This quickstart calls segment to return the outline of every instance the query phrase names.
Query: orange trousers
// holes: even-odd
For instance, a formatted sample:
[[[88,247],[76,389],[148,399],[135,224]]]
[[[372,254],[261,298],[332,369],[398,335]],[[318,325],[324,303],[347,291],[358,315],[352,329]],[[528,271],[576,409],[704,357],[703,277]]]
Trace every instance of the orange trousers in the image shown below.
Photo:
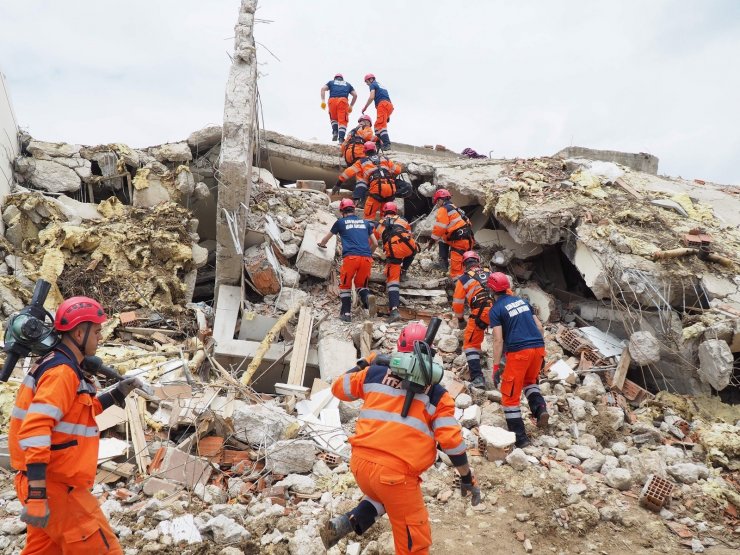
[[[544,346],[506,353],[506,362],[501,380],[500,389],[502,396],[502,405],[506,407],[519,407],[522,389],[530,385],[536,384],[545,354]]]
[[[487,326],[489,323],[489,315],[490,305],[487,305],[483,310],[471,310],[464,333],[463,344],[463,352],[474,350],[480,352],[484,336],[485,328],[480,328],[476,322],[476,315],[478,315],[483,323]]]
[[[351,291],[353,282],[356,289],[367,288],[372,266],[372,257],[350,255],[343,258],[340,273],[339,290]]]
[[[46,486],[50,516],[47,526],[43,528],[28,526],[25,546],[21,555],[92,555],[105,554],[122,555],[122,550],[116,536],[103,513],[97,500],[88,489],[76,487],[72,488],[64,484],[47,480]],[[19,472],[15,478],[16,492],[20,501],[25,504],[28,488],[27,478]]]
[[[364,210],[364,219],[369,220],[377,220],[378,216],[376,215],[381,211],[383,203],[368,195],[366,199]]]
[[[403,474],[382,465],[353,456],[350,462],[350,467],[358,485],[364,494],[383,505],[391,523],[396,554],[404,555],[409,553],[428,554],[431,543],[431,529],[428,512],[425,506],[420,486],[421,480],[419,476]]]
[[[374,126],[374,128],[376,135],[387,129],[387,125],[394,110],[393,104],[390,101],[384,100],[379,102],[376,108],[376,120]]]
[[[461,240],[446,241],[450,248],[449,275],[450,279],[453,281],[464,273],[463,257],[463,253],[471,249],[473,245],[473,241],[466,239],[459,239]]]
[[[342,97],[328,98],[328,106],[330,121],[338,123],[340,127],[346,129],[348,122],[348,113],[349,104],[347,98]]]

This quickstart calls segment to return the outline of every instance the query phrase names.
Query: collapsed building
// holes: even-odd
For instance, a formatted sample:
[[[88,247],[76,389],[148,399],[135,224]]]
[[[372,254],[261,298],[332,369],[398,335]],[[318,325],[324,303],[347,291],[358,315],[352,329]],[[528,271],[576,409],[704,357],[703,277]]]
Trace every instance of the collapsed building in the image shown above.
[[[259,128],[255,117],[256,63],[251,27],[255,2],[242,1],[223,124],[205,127],[179,142],[138,149],[122,144],[90,146],[44,142],[16,129],[14,118],[0,115],[13,140],[3,150],[0,286],[2,320],[28,303],[37,278],[51,282],[50,311],[65,297],[82,293],[100,299],[112,315],[100,354],[122,372],[142,371],[155,386],[155,397],[137,396],[99,421],[107,451],[101,454],[97,492],[128,552],[216,540],[220,552],[323,553],[316,529],[322,513],[338,511],[359,494],[346,465],[358,405],[332,399],[326,386],[372,349],[391,351],[402,325],[365,317],[350,326],[337,320],[336,241],[325,251],[315,245],[335,220],[338,201],[350,193],[331,194],[330,187],[344,167],[337,146],[303,141]],[[588,537],[605,552],[613,552],[612,532],[617,529],[635,548],[668,552],[682,542],[694,551],[722,543],[737,548],[740,470],[740,411],[740,189],[659,175],[655,156],[569,147],[549,158],[470,159],[442,148],[395,144],[388,157],[404,165],[414,193],[399,202],[417,237],[429,237],[435,215],[431,199],[436,189],[446,187],[470,218],[483,261],[509,275],[516,291],[530,300],[546,327],[547,358],[541,388],[554,414],[549,434],[533,433],[533,446],[521,451],[500,440],[500,395],[489,382],[485,391],[468,388],[459,332],[443,323],[435,345],[487,498],[477,520],[495,519],[498,487],[518,492],[515,523],[504,520],[521,551],[553,541],[559,552],[571,552],[569,530]],[[449,279],[434,268],[435,251],[421,251],[401,289],[404,321],[449,315]],[[424,479],[432,514],[465,513],[461,500],[452,496],[450,463],[442,455]],[[21,546],[23,529],[13,525],[20,503],[3,493],[0,547],[11,554]],[[388,553],[388,525],[373,535],[341,542],[332,553]],[[28,360],[0,391],[0,426],[5,428],[14,393]],[[638,504],[661,513],[646,538],[632,512]],[[383,278],[376,264],[370,287],[383,299]],[[545,497],[552,503],[546,510],[532,500]]]

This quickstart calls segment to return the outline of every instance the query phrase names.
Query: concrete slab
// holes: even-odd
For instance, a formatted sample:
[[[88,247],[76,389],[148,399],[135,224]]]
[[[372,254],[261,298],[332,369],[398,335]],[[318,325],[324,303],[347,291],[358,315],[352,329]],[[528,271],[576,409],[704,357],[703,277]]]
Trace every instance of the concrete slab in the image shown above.
[[[358,357],[354,344],[350,341],[343,340],[333,336],[325,336],[318,341],[318,360],[321,379],[330,382],[335,378],[354,366]]]
[[[159,471],[156,472],[156,476],[162,479],[169,480],[185,486],[190,490],[199,484],[204,486],[208,483],[212,470],[210,464],[205,460],[198,457],[192,456],[178,449],[170,447],[167,450],[162,460]]]
[[[257,341],[261,341],[272,327],[277,321],[277,319],[252,312],[248,312],[243,315],[238,338],[240,340]]]
[[[475,239],[478,244],[483,247],[495,247],[512,251],[515,258],[525,260],[540,255],[543,251],[542,246],[537,244],[528,242],[524,243],[520,243],[514,240],[510,234],[505,230],[481,229],[475,233]]]
[[[311,223],[305,229],[303,240],[296,261],[296,268],[302,275],[310,275],[324,279],[328,278],[330,274],[336,250],[336,238],[332,237],[328,242],[326,248],[320,248],[318,244],[328,231],[328,226]]]
[[[537,315],[542,322],[546,323],[551,321],[551,317],[556,309],[554,297],[542,290],[540,286],[534,283],[529,283],[528,285],[519,289],[519,295],[527,297],[530,303],[536,310]]]
[[[325,192],[327,188],[326,182],[322,180],[298,180],[296,183],[296,188],[301,189],[309,189],[318,191]]]

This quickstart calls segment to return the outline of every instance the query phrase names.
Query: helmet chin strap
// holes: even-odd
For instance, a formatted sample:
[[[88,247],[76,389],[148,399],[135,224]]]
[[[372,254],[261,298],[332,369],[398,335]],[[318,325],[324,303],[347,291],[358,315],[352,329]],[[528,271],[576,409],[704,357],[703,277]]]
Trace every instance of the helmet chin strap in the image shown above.
[[[71,338],[72,342],[78,349],[84,358],[85,355],[85,347],[88,340],[89,336],[92,326],[92,322],[86,322],[86,329],[81,343],[79,343],[73,338]]]

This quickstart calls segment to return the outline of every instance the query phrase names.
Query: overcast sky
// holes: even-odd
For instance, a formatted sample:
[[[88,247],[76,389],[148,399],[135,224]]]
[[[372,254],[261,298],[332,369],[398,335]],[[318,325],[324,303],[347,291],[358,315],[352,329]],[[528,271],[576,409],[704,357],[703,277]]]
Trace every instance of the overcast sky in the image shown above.
[[[395,1],[263,0],[256,17],[273,22],[256,25],[262,103],[266,128],[304,138],[330,139],[328,116],[320,110],[319,88],[338,71],[357,88],[359,108],[368,96],[362,77],[372,71],[389,93],[396,108],[389,127],[391,139],[414,144],[441,144],[460,152],[465,146],[500,157],[549,155],[568,145],[651,153],[660,157],[660,173],[740,185],[740,0],[500,1]],[[29,0],[0,3],[0,68],[7,78],[18,121],[38,139],[89,144],[121,142],[140,147],[184,139],[191,131],[220,121],[239,0]]]

